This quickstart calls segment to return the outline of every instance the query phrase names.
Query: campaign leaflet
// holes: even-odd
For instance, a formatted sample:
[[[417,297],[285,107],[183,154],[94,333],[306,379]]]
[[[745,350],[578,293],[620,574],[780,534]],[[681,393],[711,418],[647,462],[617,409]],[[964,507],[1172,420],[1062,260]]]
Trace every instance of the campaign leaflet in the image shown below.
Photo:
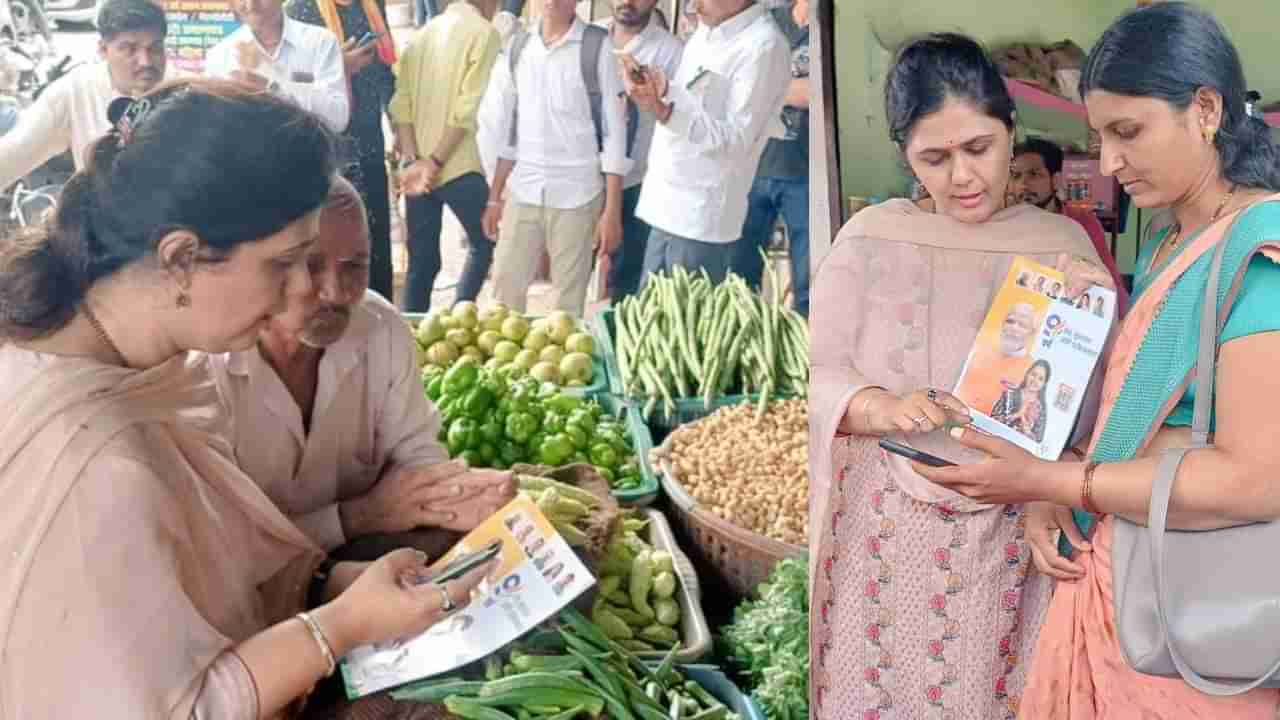
[[[499,562],[473,595],[473,601],[420,635],[406,640],[356,648],[342,660],[341,669],[350,700],[403,684],[454,670],[494,653],[553,616],[596,583],[593,576],[532,500],[521,495],[475,529],[428,569],[440,570],[458,555],[483,548],[499,538],[503,544]]]
[[[1073,303],[1064,297],[1064,274],[1020,256],[1014,260],[1005,282],[995,296],[953,393],[970,408],[975,427],[1006,439],[1045,460],[1057,460],[1069,439],[1083,401],[1083,397],[1108,336],[1115,314],[1115,291],[1093,286]]]

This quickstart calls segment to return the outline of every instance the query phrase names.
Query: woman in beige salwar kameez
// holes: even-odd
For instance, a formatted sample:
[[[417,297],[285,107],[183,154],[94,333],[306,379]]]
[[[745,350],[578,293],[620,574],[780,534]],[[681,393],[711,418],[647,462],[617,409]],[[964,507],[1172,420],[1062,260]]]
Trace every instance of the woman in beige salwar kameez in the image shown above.
[[[113,104],[114,131],[94,146],[90,166],[68,183],[51,224],[0,246],[0,541],[5,560],[0,581],[0,719],[9,720],[180,718],[256,719],[286,715],[347,649],[421,632],[466,598],[488,567],[447,586],[406,582],[422,575],[422,555],[401,550],[372,565],[337,565],[321,586],[326,603],[298,616],[322,553],[238,470],[222,437],[226,415],[203,362],[188,358],[186,350],[225,351],[251,346],[268,317],[310,284],[305,258],[333,172],[332,139],[318,119],[287,103],[224,85],[192,82],[162,87],[143,99]]]
[[[814,502],[811,695],[813,717],[828,720],[1012,719],[1035,637],[1050,596],[1050,579],[1032,571],[1021,505],[983,505],[922,479],[903,458],[882,452],[876,441],[887,436],[956,462],[974,461],[976,455],[948,438],[943,427],[969,422],[964,404],[943,390],[954,386],[990,304],[1016,255],[1049,265],[1076,255],[1069,277],[1077,284],[1104,272],[1088,237],[1076,222],[1024,204],[1005,208],[1014,125],[1013,106],[997,70],[974,41],[954,35],[933,35],[901,49],[887,79],[886,102],[892,137],[936,205],[932,213],[907,200],[893,200],[863,210],[843,229],[817,274],[812,318],[811,473]]]

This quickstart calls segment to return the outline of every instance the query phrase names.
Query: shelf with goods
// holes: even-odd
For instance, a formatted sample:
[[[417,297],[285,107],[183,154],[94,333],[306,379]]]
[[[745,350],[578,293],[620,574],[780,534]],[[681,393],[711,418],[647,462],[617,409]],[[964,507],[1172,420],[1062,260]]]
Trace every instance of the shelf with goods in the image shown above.
[[[1062,116],[1070,116],[1082,123],[1087,123],[1087,110],[1083,104],[1042,89],[1031,83],[1006,77],[1006,84],[1011,95],[1019,105],[1020,121],[1040,129],[1041,125],[1022,117],[1024,108],[1052,113]],[[1273,129],[1280,128],[1280,111],[1263,113],[1263,120]]]

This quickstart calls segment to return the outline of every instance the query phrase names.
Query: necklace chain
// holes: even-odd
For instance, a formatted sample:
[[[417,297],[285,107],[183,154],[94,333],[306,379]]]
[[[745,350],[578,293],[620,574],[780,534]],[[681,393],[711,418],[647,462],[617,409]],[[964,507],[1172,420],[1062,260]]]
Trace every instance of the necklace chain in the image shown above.
[[[1233,196],[1237,186],[1233,184],[1220,202],[1212,216],[1208,224],[1212,224],[1218,220],[1227,205]],[[1180,223],[1175,225],[1171,233],[1167,242],[1169,250],[1173,250],[1177,248],[1182,239],[1182,228]]]
[[[91,310],[87,302],[81,305],[81,311],[95,331],[99,338],[105,343],[121,362],[127,364],[127,361],[123,354],[102,325],[96,316]]]

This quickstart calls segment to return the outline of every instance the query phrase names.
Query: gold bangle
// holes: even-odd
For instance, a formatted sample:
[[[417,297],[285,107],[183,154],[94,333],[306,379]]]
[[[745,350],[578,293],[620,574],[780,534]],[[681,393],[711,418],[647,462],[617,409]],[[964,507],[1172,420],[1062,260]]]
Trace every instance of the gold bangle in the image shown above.
[[[327,665],[327,670],[324,676],[325,678],[332,676],[336,669],[336,661],[330,644],[317,622],[313,619],[309,613],[304,611],[297,614],[296,617],[304,623],[310,632],[319,648],[324,659]]]
[[[1095,473],[1100,463],[1095,461],[1091,461],[1085,464],[1084,471],[1084,476],[1081,488],[1081,504],[1083,509],[1095,515],[1101,514],[1093,502],[1092,493],[1092,485]]]

